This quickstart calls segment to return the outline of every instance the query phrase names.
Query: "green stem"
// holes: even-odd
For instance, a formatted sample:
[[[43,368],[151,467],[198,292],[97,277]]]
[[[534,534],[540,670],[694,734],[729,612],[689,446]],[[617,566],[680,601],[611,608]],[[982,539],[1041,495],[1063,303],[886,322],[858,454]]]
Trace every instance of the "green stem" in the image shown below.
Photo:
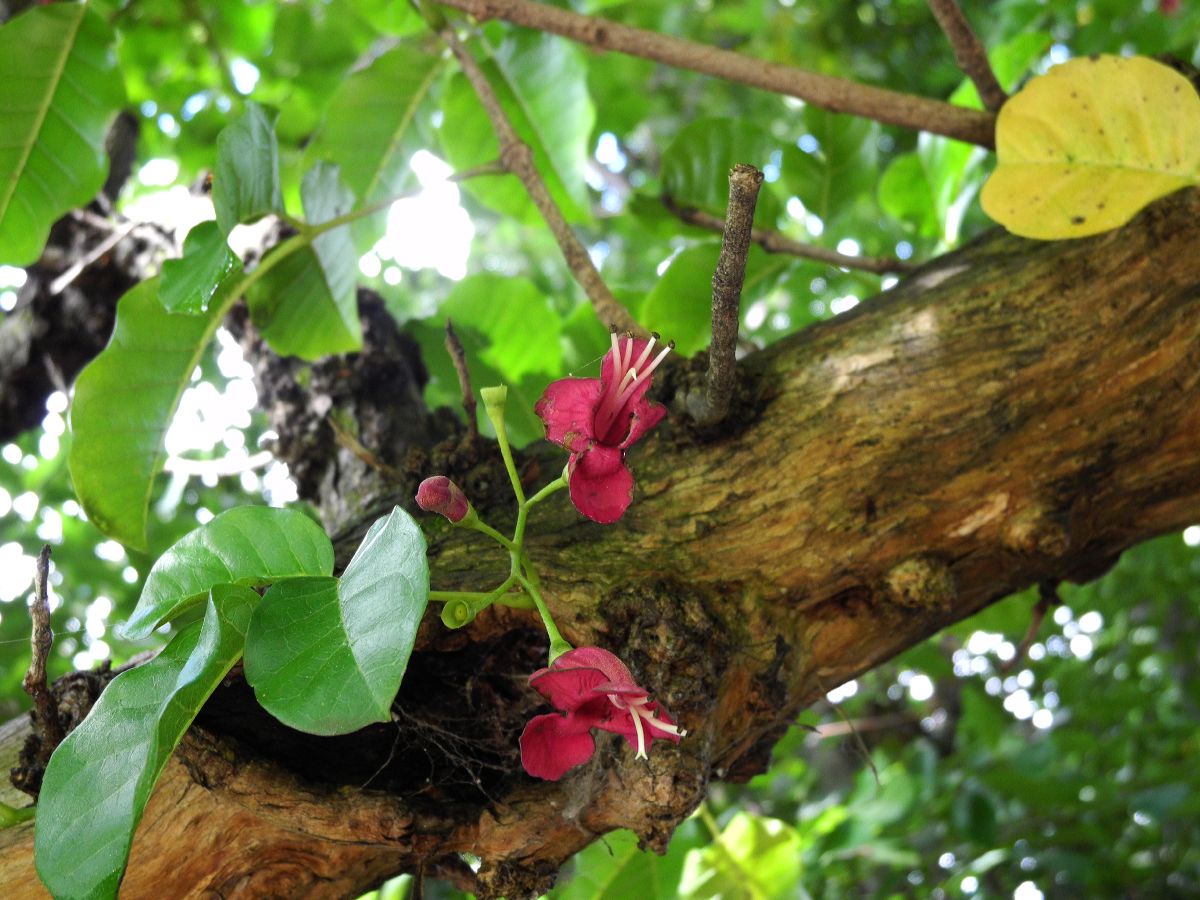
[[[518,501],[519,506],[524,507],[526,500],[515,465],[505,429],[502,422],[501,426],[497,428],[497,439],[505,465],[513,487],[514,493]],[[514,543],[520,544],[520,539],[515,537]]]
[[[550,639],[549,661],[552,663],[560,655],[572,649],[572,645],[562,637],[538,588],[526,573],[517,576],[519,582],[523,585],[535,604]],[[537,578],[535,573],[532,578]]]
[[[36,806],[20,808],[13,807],[0,801],[0,829],[11,827],[34,818],[36,815]]]
[[[511,552],[519,552],[519,549],[515,543],[487,524],[477,517],[475,521],[470,526],[466,526],[488,536],[499,543]]]
[[[540,502],[557,491],[567,486],[567,481],[561,477],[551,482],[527,500],[525,504],[527,508],[535,504]]]

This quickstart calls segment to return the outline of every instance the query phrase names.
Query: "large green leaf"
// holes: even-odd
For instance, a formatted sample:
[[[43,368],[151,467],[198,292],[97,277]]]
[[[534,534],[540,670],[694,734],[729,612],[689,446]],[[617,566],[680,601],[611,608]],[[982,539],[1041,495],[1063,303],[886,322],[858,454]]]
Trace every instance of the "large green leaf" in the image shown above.
[[[247,297],[253,320],[275,352],[313,360],[329,354],[355,351],[361,348],[361,333],[356,303],[357,257],[349,225],[342,225],[318,236],[310,243],[289,254],[253,285]],[[321,162],[307,173],[302,184],[302,196],[308,224],[321,224],[349,212],[354,204],[354,197],[341,183],[337,167]]]
[[[272,121],[260,106],[249,103],[242,117],[225,128],[217,138],[217,155],[212,188],[212,197],[220,230],[227,235],[239,223],[253,221],[267,214],[283,212],[279,172],[278,146]]]
[[[136,610],[121,631],[129,639],[145,638],[160,624],[176,616],[197,603],[215,584],[232,583],[259,586],[284,578],[327,575],[333,571],[333,547],[323,530],[311,519],[299,511],[261,506],[246,506],[229,509],[181,538],[156,561],[146,579]]]
[[[136,828],[154,786],[171,754],[205,701],[241,655],[247,624],[259,596],[248,588],[224,584],[214,588],[207,602],[204,619],[183,629],[154,660],[119,675],[102,694],[83,723],[71,733],[55,751],[46,770],[38,806],[35,851],[36,870],[56,898],[115,898]]]
[[[193,314],[207,312],[209,303],[226,281],[241,273],[241,262],[229,247],[225,236],[215,221],[206,221],[194,226],[185,239],[182,258],[167,260],[162,267],[159,299],[168,311]]]
[[[511,35],[483,68],[513,126],[533,152],[535,166],[546,181],[551,194],[569,220],[587,219],[587,192],[584,177],[589,156],[589,141],[596,114],[587,89],[585,64],[578,48],[553,36],[528,32]],[[459,170],[495,161],[500,154],[493,128],[470,84],[461,73],[450,80],[443,102],[444,120],[439,134],[448,161]],[[519,181],[510,175],[474,178],[463,184],[466,190],[490,208],[528,223],[541,220]]]
[[[224,311],[215,303],[204,316],[167,313],[158,299],[159,279],[150,279],[132,288],[119,302],[113,334],[106,348],[82,371],[77,380],[70,415],[73,438],[68,463],[77,496],[92,522],[103,532],[134,548],[146,548],[146,514],[153,481],[164,461],[163,439],[182,394]]]
[[[802,840],[796,829],[780,820],[739,812],[730,821],[713,845],[687,853],[678,897],[690,900],[715,900],[719,898],[744,898],[748,900],[783,900],[796,897],[800,879]]]
[[[679,205],[698,208],[723,218],[727,210],[729,190],[729,171],[735,164],[743,163],[770,170],[773,164],[782,171],[808,165],[803,155],[791,141],[776,138],[744,120],[708,118],[696,121],[683,128],[663,153],[661,168],[663,192]],[[760,227],[773,229],[783,212],[783,203],[775,194],[771,184],[764,183],[755,210],[755,223]]]
[[[376,202],[396,195],[413,184],[409,160],[416,147],[412,139],[416,114],[426,100],[444,61],[413,44],[404,44],[380,56],[366,68],[353,73],[339,88],[331,100],[328,113],[318,133],[306,151],[306,158],[312,161],[324,160],[339,165],[342,178],[361,204]],[[386,6],[404,9],[398,4],[390,3]]]
[[[247,636],[245,674],[260,703],[283,723],[306,732],[326,735],[348,733],[372,723],[390,721],[390,706],[399,688],[428,598],[429,578],[425,541],[418,524],[400,508],[374,523],[340,578],[305,578],[279,582],[269,589],[253,615]]]
[[[103,143],[109,122],[124,102],[124,86],[117,71],[111,28],[84,4],[64,3],[35,6],[0,29],[0,211],[0,264],[29,265],[39,258],[53,222],[69,210],[89,202],[103,185],[108,163]]]
[[[573,861],[574,873],[566,882],[556,885],[548,895],[551,900],[606,900],[617,897],[636,897],[646,900],[675,900],[687,851],[701,847],[704,842],[697,820],[690,820],[682,825],[673,836],[665,857],[638,848],[639,840],[635,833],[623,829],[610,833],[578,854]]]
[[[800,198],[807,210],[822,219],[828,229],[835,229],[856,217],[859,204],[868,198],[878,176],[877,159],[878,124],[865,119],[832,113],[814,106],[809,106],[804,109],[803,118],[807,135],[817,141],[813,153],[802,153],[803,165],[784,169],[783,180]]]
[[[455,325],[473,328],[487,337],[481,357],[500,372],[506,381],[519,381],[528,374],[539,373],[549,376],[557,376],[562,370],[561,319],[544,293],[526,279],[487,273],[469,276],[455,286],[439,309],[439,314],[452,320]]]

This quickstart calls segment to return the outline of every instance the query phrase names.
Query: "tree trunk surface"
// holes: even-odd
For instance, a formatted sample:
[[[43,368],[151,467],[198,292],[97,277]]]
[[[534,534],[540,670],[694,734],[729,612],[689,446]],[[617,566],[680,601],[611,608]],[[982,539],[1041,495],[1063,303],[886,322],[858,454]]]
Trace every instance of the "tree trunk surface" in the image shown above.
[[[1200,254],[1197,250],[1200,193],[1192,189],[1157,203],[1123,229],[1085,240],[1037,243],[995,232],[930,263],[887,293],[742,360],[737,411],[716,433],[697,434],[675,408],[701,374],[698,364],[675,366],[656,389],[674,413],[632,456],[636,499],[619,525],[603,528],[583,520],[560,494],[537,510],[528,544],[559,625],[572,643],[601,645],[621,657],[688,732],[680,745],[658,744],[648,762],[635,759],[617,736],[600,734],[594,759],[555,784],[531,779],[521,771],[516,741],[525,721],[544,707],[525,679],[544,660],[545,637],[531,613],[493,607],[464,630],[449,632],[430,614],[389,723],[336,739],[292,733],[259,711],[236,670],[211,700],[164,773],[136,837],[121,897],[250,896],[350,897],[403,870],[447,877],[485,897],[523,897],[547,889],[564,860],[612,828],[631,827],[651,850],[663,850],[675,826],[697,806],[712,779],[743,780],[767,767],[772,747],[799,712],[827,691],[1018,589],[1047,580],[1091,580],[1134,543],[1200,520]],[[456,440],[434,445],[437,428],[415,429],[425,436],[395,461],[414,477],[441,471],[458,479],[486,518],[503,530],[514,516],[498,457]],[[313,474],[319,504],[344,554],[374,515],[411,496],[410,489],[346,476],[358,460],[343,451],[330,457],[341,476]],[[484,539],[428,519],[434,587],[483,590],[502,580],[507,564]],[[7,897],[43,896],[32,869],[32,824],[0,832],[0,882]],[[539,451],[519,463],[532,486],[546,482],[565,460]],[[16,722],[0,733],[0,759],[25,727]],[[476,874],[458,856],[466,851],[483,860]]]

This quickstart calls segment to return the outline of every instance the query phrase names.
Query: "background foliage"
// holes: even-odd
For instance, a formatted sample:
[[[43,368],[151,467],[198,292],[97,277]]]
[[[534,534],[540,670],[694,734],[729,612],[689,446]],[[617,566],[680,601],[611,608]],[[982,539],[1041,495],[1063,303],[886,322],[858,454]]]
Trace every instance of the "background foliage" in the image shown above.
[[[718,785],[703,812],[680,829],[665,860],[638,853],[630,835],[617,834],[581,853],[558,896],[827,897],[854,895],[1092,896],[1185,894],[1200,891],[1200,787],[1191,761],[1197,752],[1200,527],[1136,548],[1095,585],[1065,588],[1028,654],[1008,669],[1036,598],[1014,597],[830,695],[778,746],[772,770],[745,786]],[[450,187],[438,175],[494,160],[492,132],[472,92],[412,9],[391,0],[252,2],[243,0],[92,2],[111,27],[127,104],[140,118],[138,161],[118,208],[138,220],[171,206],[179,243],[192,223],[179,212],[207,202],[196,187],[215,163],[217,134],[256,102],[274,118],[280,170],[279,199],[292,214],[313,210],[304,174],[323,158],[341,163],[339,189],[366,203],[424,184],[425,193],[354,227],[359,283],[372,287],[426,351],[430,403],[455,405],[458,386],[441,344],[440,320],[450,314],[467,346],[476,384],[510,383],[510,424],[520,443],[541,436],[530,407],[546,381],[566,371],[593,375],[607,339],[514,178],[489,175]],[[729,162],[753,162],[768,175],[757,223],[842,251],[923,260],[989,227],[976,198],[993,158],[973,147],[822,112],[776,96],[489,23],[475,46],[556,196],[615,291],[643,324],[673,337],[686,354],[706,346],[709,284],[719,238],[678,221],[660,197],[722,214]],[[44,423],[0,449],[0,706],[6,718],[25,708],[18,684],[27,661],[25,600],[38,546],[53,544],[57,674],[143,649],[116,636],[154,559],[191,527],[248,498],[283,503],[295,496],[284,471],[256,454],[264,436],[247,367],[231,340],[221,334],[200,358],[167,441],[168,473],[154,484],[145,553],[104,538],[83,515],[68,477],[64,394],[48,397]],[[922,0],[873,0],[856,3],[750,0],[576,0],[562,5],[765,58],[932,96],[977,103]],[[1071,56],[1096,52],[1174,55],[1196,64],[1200,10],[1190,4],[1003,0],[965,5],[1006,88]],[[742,334],[760,346],[849,308],[887,287],[891,279],[755,251],[750,256]],[[0,310],[13,311],[24,272],[0,267]],[[376,128],[370,141],[351,128],[365,120]]]

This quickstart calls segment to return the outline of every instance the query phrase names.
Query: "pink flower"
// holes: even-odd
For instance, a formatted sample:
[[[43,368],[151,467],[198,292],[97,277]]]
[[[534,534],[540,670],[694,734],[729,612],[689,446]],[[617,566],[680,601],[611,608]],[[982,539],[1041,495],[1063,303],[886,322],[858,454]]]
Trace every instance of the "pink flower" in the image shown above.
[[[596,749],[590,730],[594,727],[622,735],[637,752],[637,758],[647,758],[646,751],[656,738],[678,742],[684,734],[634,680],[629,670],[617,656],[597,647],[581,647],[562,654],[551,665],[536,672],[530,678],[530,684],[566,715],[554,713],[537,716],[529,722],[520,738],[522,764],[529,775],[548,780],[558,780],[570,769],[587,761]]]
[[[643,398],[651,383],[653,372],[670,351],[669,344],[651,358],[656,339],[619,339],[612,335],[612,350],[603,357],[600,379],[565,378],[551,383],[534,409],[545,425],[547,439],[570,451],[568,470],[571,501],[582,514],[601,524],[612,524],[622,516],[632,499],[633,477],[624,461],[625,451],[657,424],[666,414],[665,408]]]
[[[446,476],[432,476],[422,481],[417,490],[416,501],[421,510],[442,514],[452,523],[460,523],[470,510],[469,501],[461,489]]]

